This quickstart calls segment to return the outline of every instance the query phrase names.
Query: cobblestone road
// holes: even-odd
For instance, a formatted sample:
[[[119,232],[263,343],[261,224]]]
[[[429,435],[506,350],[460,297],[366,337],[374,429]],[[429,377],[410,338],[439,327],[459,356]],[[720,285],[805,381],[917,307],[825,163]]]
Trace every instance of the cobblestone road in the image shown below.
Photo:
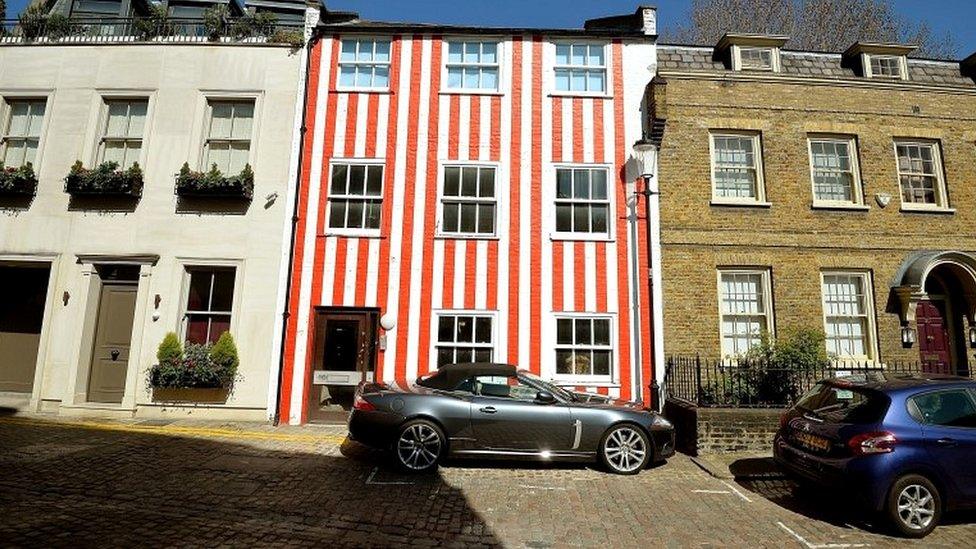
[[[256,546],[275,545],[360,546],[425,545],[538,547],[583,546],[697,547],[701,546],[842,548],[906,544],[880,534],[872,524],[854,516],[830,496],[797,493],[792,483],[776,478],[736,483],[711,477],[683,455],[635,477],[616,477],[586,467],[477,463],[451,463],[434,476],[418,477],[399,475],[383,467],[382,456],[345,441],[343,427],[277,428],[237,424],[141,422],[64,422],[40,418],[0,417],[0,546]],[[918,546],[976,547],[976,516],[955,516]]]

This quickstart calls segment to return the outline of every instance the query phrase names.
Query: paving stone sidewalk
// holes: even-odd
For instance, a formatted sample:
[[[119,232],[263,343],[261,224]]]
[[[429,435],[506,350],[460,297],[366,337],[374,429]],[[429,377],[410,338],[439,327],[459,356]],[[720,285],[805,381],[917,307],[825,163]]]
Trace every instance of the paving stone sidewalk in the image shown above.
[[[798,547],[807,549],[902,545],[976,547],[976,516],[957,516],[921,543],[910,543],[883,535],[867,519],[853,514],[829,494],[803,494],[786,479],[771,477],[737,481],[714,477],[683,455],[634,477],[613,476],[585,466],[480,462],[449,463],[436,474],[421,477],[398,474],[387,467],[385,455],[344,440],[344,426],[274,427],[268,425],[216,422],[160,422],[62,421],[50,417],[0,417],[0,546],[134,547],[139,546],[328,546],[332,547],[451,546],[563,547],[567,546],[716,547]]]

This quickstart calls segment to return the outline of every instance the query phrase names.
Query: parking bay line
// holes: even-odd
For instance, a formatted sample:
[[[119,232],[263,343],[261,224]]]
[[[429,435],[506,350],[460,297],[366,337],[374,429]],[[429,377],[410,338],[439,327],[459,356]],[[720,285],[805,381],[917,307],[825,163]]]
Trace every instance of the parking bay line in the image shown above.
[[[749,503],[753,501],[745,495],[731,484],[725,481],[720,481],[727,487],[740,498]]]
[[[727,490],[692,490],[693,493],[710,494],[732,494],[732,492]]]
[[[809,549],[851,549],[855,548],[868,547],[870,544],[860,543],[855,544],[831,543],[814,544],[804,538],[799,534],[787,526],[782,522],[775,523],[794,537],[798,541],[804,545]]]
[[[374,481],[373,479],[378,471],[379,467],[374,467],[373,469],[367,478],[364,484],[371,485],[413,485],[415,482],[403,481]]]

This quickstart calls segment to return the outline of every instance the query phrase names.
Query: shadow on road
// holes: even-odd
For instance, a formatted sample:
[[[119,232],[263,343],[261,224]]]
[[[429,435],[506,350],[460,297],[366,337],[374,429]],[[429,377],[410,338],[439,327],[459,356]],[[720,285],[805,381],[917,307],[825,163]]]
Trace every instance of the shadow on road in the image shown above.
[[[266,546],[270,544],[385,547],[422,541],[429,545],[500,545],[498,540],[461,492],[436,475],[403,477],[380,465],[381,455],[348,442],[341,447],[344,455],[327,455],[334,445],[296,450],[278,443],[247,444],[220,440],[92,429],[47,422],[6,419],[0,422],[0,534],[4,545],[143,546],[205,545]]]

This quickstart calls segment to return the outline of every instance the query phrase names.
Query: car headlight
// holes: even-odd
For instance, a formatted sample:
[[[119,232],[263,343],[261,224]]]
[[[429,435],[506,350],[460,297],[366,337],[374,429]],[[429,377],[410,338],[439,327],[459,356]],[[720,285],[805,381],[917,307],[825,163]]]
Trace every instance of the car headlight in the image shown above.
[[[668,429],[673,428],[673,424],[668,420],[662,416],[655,413],[652,417],[652,426],[657,427],[664,428]]]

